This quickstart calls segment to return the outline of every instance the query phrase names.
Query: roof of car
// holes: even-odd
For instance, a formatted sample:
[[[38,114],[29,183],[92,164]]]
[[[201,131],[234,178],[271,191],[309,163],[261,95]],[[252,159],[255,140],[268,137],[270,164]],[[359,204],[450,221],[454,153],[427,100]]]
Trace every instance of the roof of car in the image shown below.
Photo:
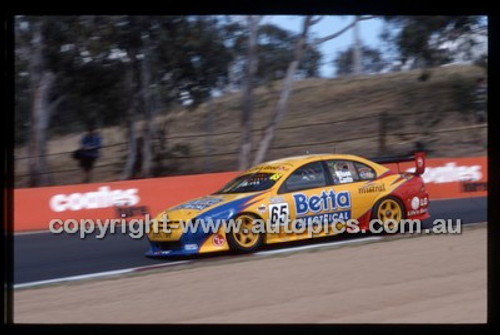
[[[271,165],[290,164],[296,166],[298,166],[309,161],[321,160],[330,159],[328,160],[337,159],[362,160],[367,160],[359,156],[346,154],[308,154],[306,155],[292,156],[263,163],[260,165]]]
[[[365,158],[358,156],[354,155],[342,154],[309,154],[305,155],[293,156],[275,160],[262,163],[249,169],[245,172],[257,172],[255,171],[272,173],[275,172],[290,172],[294,170],[300,166],[309,162],[320,160],[332,160],[336,159],[355,160],[360,162],[367,163],[373,166],[378,166],[377,170],[385,170],[386,168],[375,163]]]
[[[283,175],[287,175],[291,173],[301,166],[310,162],[322,160],[353,160],[370,166],[375,170],[377,175],[381,175],[390,170],[387,167],[362,157],[354,155],[342,154],[309,154],[307,155],[293,156],[262,163],[251,168],[243,172],[242,174],[261,173],[266,173]]]

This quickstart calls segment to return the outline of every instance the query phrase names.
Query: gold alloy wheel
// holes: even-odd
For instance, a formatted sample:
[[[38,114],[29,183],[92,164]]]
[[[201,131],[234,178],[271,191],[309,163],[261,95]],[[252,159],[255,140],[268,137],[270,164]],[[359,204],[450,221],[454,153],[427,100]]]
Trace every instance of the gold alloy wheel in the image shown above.
[[[393,199],[387,198],[382,201],[378,207],[377,216],[380,221],[385,224],[386,220],[392,219],[399,223],[402,218],[402,210],[400,205],[397,201]],[[395,224],[389,223],[387,228],[393,229]]]
[[[252,231],[254,224],[254,217],[247,215],[242,215],[238,217],[238,220],[241,220],[241,226],[240,224],[239,229],[232,232],[233,237],[235,242],[241,247],[246,249],[254,247],[259,241],[259,234]]]

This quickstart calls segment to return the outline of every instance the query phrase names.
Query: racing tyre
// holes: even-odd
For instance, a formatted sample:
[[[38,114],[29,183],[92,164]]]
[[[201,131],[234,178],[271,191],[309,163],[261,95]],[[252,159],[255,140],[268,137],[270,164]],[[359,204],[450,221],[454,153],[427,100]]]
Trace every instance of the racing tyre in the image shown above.
[[[231,249],[232,250],[238,253],[250,253],[255,251],[262,245],[264,237],[262,233],[258,232],[253,232],[252,229],[256,224],[255,220],[259,218],[251,214],[240,214],[235,220],[235,222],[241,221],[240,229],[238,231],[234,230],[226,232],[227,240]]]
[[[384,226],[384,234],[397,232],[401,221],[405,216],[404,206],[402,202],[397,198],[388,196],[390,197],[385,197],[379,200],[373,208],[371,218],[380,220]],[[395,222],[388,221],[389,220],[394,220]]]

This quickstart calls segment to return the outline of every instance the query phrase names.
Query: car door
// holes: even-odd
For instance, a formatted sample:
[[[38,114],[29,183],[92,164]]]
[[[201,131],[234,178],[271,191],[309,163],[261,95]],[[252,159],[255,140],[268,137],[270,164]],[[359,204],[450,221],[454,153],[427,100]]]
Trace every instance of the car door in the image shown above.
[[[317,161],[308,163],[296,169],[283,183],[277,193],[276,197],[272,199],[269,208],[270,224],[274,227],[281,226],[280,232],[268,238],[268,243],[300,239],[308,237],[307,225],[312,224],[316,220],[321,220],[322,216],[329,211],[330,206],[329,204],[327,187],[331,184],[323,161]],[[292,222],[298,230],[294,232],[289,231],[287,233],[284,228],[284,218],[291,220],[299,219],[299,222]],[[304,228],[302,232],[300,228]]]
[[[329,160],[325,161],[328,173],[329,173],[336,193],[341,193],[348,194],[351,200],[350,213],[350,218],[359,220],[365,214],[370,211],[376,198],[378,197],[380,193],[385,191],[385,184],[376,182],[376,174],[375,170],[367,165],[357,161],[351,160],[339,160]]]

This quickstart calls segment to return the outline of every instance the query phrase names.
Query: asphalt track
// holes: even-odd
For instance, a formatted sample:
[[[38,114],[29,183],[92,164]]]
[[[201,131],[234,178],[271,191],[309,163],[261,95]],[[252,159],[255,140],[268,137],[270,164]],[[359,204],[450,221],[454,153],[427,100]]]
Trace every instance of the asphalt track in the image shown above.
[[[148,247],[146,238],[134,239],[122,234],[109,235],[102,239],[96,239],[92,234],[81,240],[77,235],[64,234],[56,235],[48,233],[23,234],[14,236],[14,284],[19,284],[65,277],[151,265],[157,265],[171,260],[162,260],[145,258],[144,253]],[[430,211],[432,218],[423,223],[424,228],[430,226],[433,219],[461,219],[463,224],[487,221],[487,197],[471,198],[432,201],[430,205]],[[313,240],[293,244],[302,245],[320,243]],[[284,248],[292,244],[286,243],[279,246],[269,247],[273,249]],[[206,257],[213,259],[213,256],[204,256],[195,260],[203,261]],[[332,237],[328,240],[335,241],[346,237]],[[245,257],[227,255],[223,257]]]

